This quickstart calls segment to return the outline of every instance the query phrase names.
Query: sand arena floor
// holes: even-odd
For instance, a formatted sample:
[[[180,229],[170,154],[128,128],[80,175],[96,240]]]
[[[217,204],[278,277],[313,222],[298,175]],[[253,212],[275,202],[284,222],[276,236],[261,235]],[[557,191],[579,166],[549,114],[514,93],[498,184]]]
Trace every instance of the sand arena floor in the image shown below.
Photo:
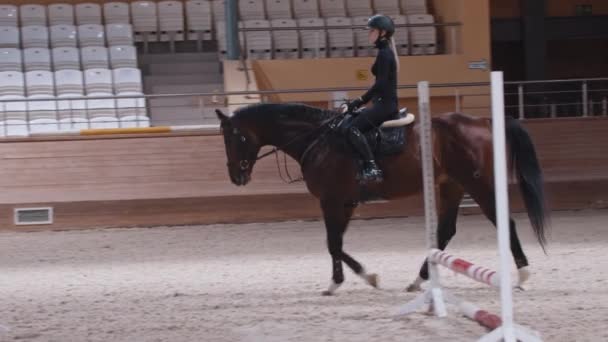
[[[392,316],[396,309],[416,296],[402,290],[415,276],[425,253],[423,218],[354,221],[346,235],[345,248],[371,271],[380,274],[380,290],[372,289],[345,268],[346,283],[333,298],[320,296],[330,280],[330,259],[325,247],[325,232],[321,222],[287,222],[267,224],[225,225],[24,233],[0,232],[0,341],[272,341],[473,341],[486,332],[482,327],[460,316],[452,306],[448,308],[453,315],[444,319],[428,317],[422,312],[399,318]],[[533,272],[526,291],[515,293],[516,321],[540,331],[545,341],[608,341],[608,211],[555,212],[547,257],[534,240],[525,216],[517,215],[516,219]],[[483,216],[461,216],[457,234],[448,251],[491,268],[497,265],[495,233]],[[499,292],[443,270],[443,283],[455,294],[490,310],[499,312]]]

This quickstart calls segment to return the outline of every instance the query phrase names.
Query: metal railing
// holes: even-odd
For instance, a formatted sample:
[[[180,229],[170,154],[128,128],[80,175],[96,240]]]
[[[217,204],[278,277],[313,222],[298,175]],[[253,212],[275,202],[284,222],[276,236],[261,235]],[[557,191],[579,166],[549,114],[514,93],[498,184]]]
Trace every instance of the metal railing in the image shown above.
[[[183,125],[217,124],[214,109],[228,106],[227,100],[230,96],[243,95],[258,96],[261,102],[268,102],[268,98],[274,95],[325,93],[329,108],[335,108],[346,101],[348,92],[365,92],[368,87],[329,87],[323,88],[246,91],[164,94],[62,97],[28,99],[24,98],[6,99],[0,100],[0,136],[12,136],[11,132],[18,128],[23,136],[46,125],[51,130],[58,130],[74,128],[103,128],[105,120],[96,121],[97,115],[95,111],[101,111],[112,114],[108,122],[110,127],[137,127],[149,124],[150,112],[156,110],[166,113],[170,118],[166,120],[172,124]],[[608,78],[540,81],[505,82],[505,97],[507,114],[523,119],[559,117],[569,117],[608,116]],[[436,89],[435,96],[453,97],[453,111],[468,112],[475,110],[490,114],[489,82],[470,82],[468,83],[454,83],[432,84],[431,88]],[[35,104],[40,102],[55,103],[44,111],[51,122],[36,123],[37,111],[30,108],[41,108]],[[181,114],[171,115],[184,108],[196,111],[197,116],[183,119]],[[112,101],[108,108],[90,107],[90,103],[98,100]],[[468,104],[470,98],[482,97],[481,105],[477,106]],[[144,105],[138,104],[132,107],[121,105],[125,100],[138,101]],[[531,102],[537,95],[550,100],[541,104]],[[399,90],[416,90],[416,85],[398,85]],[[130,111],[131,117],[124,121],[121,117],[121,111]],[[183,102],[182,105],[171,103],[165,106],[161,105],[164,100]],[[567,88],[552,90],[556,85]],[[232,107],[246,104],[230,103]],[[73,118],[83,118],[79,121]]]
[[[505,82],[505,99],[507,111],[512,115],[521,118],[576,116],[584,116],[607,115],[608,107],[608,78],[592,78],[590,79],[563,79],[553,80]]]

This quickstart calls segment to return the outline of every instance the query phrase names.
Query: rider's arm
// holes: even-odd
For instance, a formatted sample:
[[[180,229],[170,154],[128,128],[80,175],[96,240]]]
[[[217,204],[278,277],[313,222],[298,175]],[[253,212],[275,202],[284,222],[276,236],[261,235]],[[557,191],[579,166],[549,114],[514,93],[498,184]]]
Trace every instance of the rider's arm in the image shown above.
[[[374,95],[384,88],[388,86],[390,67],[389,68],[390,61],[384,53],[378,55],[376,67],[377,67],[375,81],[373,85],[365,94],[361,96],[361,100],[362,100],[364,104],[370,101]]]

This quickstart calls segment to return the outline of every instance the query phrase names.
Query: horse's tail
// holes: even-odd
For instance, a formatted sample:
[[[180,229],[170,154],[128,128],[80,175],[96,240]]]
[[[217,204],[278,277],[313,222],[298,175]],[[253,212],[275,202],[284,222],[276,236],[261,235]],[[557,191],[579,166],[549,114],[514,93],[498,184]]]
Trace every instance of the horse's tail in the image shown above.
[[[543,187],[543,179],[541,170],[533,143],[529,134],[522,126],[519,121],[511,117],[506,117],[506,136],[510,149],[510,159],[512,167],[516,174],[521,192],[523,197],[529,218],[538,241],[544,252],[546,241],[545,232],[545,228],[548,224],[548,218],[544,192]]]

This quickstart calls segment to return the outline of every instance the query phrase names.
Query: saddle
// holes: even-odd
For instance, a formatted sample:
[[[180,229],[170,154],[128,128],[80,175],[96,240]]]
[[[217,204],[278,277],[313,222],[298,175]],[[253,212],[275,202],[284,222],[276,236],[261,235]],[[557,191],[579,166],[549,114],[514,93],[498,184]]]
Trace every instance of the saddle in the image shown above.
[[[415,121],[415,115],[407,112],[407,108],[403,108],[392,116],[392,118],[386,121],[378,128],[365,133],[365,136],[371,149],[376,157],[386,156],[400,153],[406,145],[406,132],[405,127]],[[341,122],[337,125],[339,130],[341,126],[348,125],[349,121],[353,119],[353,116],[347,114]]]

